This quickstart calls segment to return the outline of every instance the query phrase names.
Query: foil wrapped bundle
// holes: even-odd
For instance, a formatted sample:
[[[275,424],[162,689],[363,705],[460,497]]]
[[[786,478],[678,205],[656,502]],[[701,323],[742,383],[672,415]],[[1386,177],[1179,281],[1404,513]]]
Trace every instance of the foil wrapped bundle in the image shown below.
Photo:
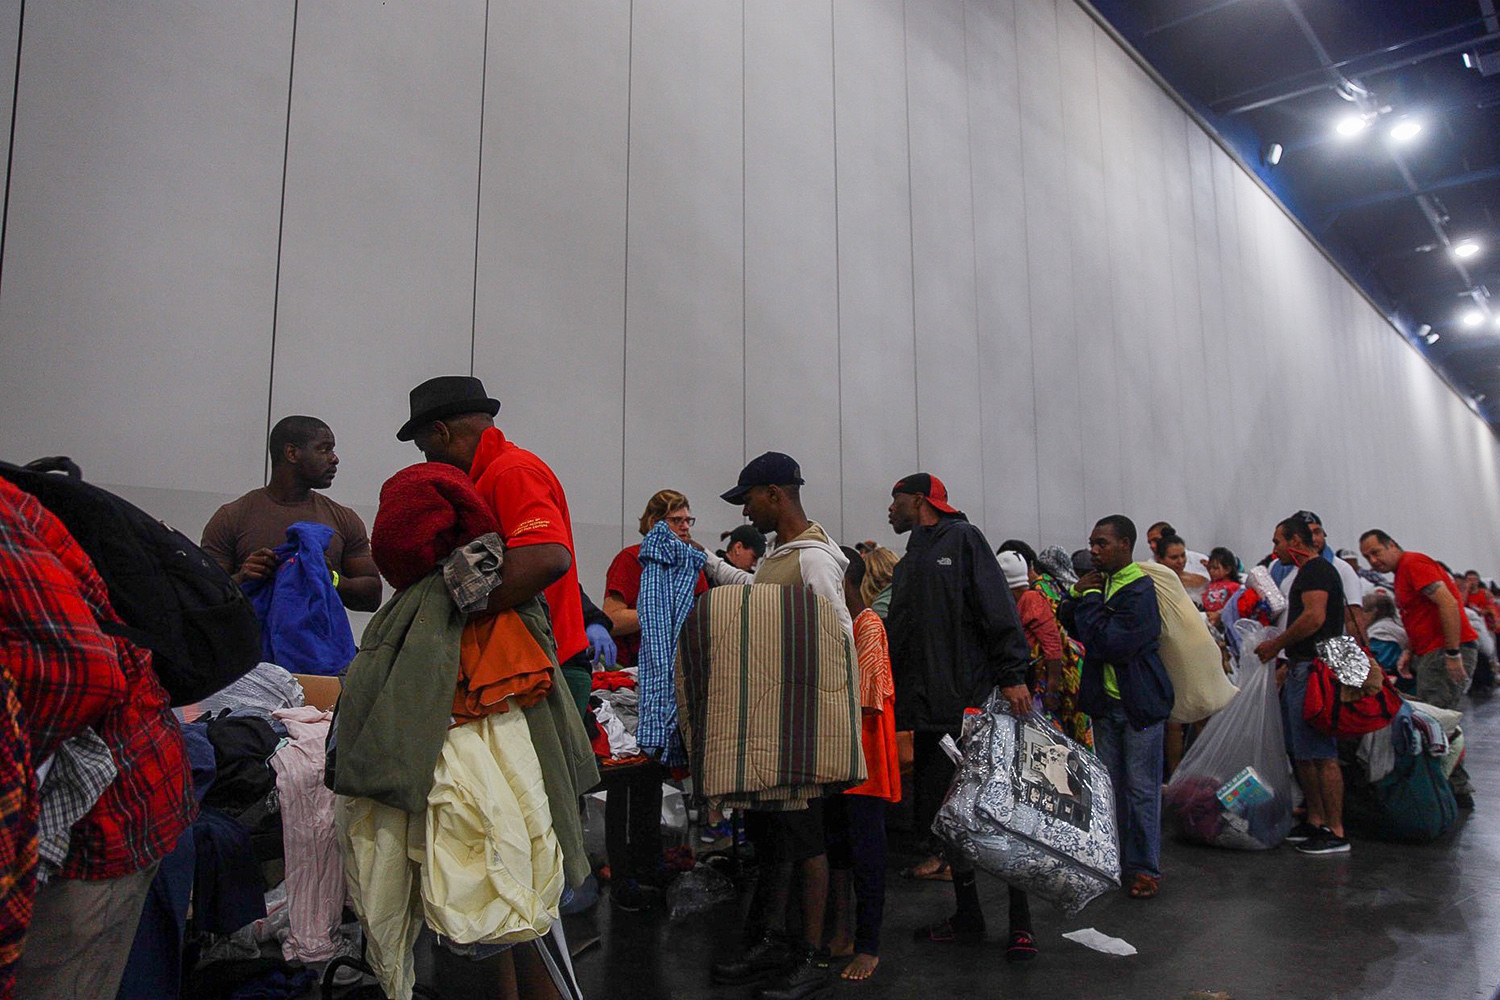
[[[1246,576],[1247,585],[1256,592],[1267,602],[1273,616],[1278,616],[1287,608],[1287,599],[1276,584],[1271,575],[1269,568],[1257,565],[1249,570]]]
[[[1364,685],[1370,674],[1370,660],[1368,655],[1352,636],[1339,636],[1318,642],[1316,647],[1320,659],[1327,664],[1337,680],[1343,685],[1358,688]]]

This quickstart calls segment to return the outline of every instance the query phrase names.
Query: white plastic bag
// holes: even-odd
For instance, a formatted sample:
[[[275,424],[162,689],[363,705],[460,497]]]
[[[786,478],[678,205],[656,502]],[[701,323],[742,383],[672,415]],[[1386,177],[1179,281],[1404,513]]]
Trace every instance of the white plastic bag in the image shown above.
[[[1235,623],[1241,650],[1238,672],[1242,685],[1236,697],[1208,723],[1187,752],[1164,791],[1163,802],[1184,837],[1222,847],[1255,850],[1273,848],[1283,840],[1292,826],[1293,786],[1289,760],[1285,751],[1274,663],[1262,663],[1253,650],[1277,631],[1243,618]]]
[[[1010,714],[1003,698],[993,694],[981,715],[966,717],[962,762],[932,829],[973,863],[1014,886],[1052,902],[1072,916],[1098,895],[1120,884],[1119,852],[1113,792],[1107,770],[1093,753],[1063,734],[1037,710],[1022,720]]]

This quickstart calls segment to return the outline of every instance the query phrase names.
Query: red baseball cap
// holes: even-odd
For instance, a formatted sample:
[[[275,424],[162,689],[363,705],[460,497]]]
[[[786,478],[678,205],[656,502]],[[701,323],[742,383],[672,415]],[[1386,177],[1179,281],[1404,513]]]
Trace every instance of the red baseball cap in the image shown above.
[[[903,478],[896,483],[892,490],[892,495],[903,494],[911,494],[923,497],[938,511],[949,514],[962,514],[962,512],[948,503],[948,496],[946,488],[940,479],[927,473],[916,473]]]

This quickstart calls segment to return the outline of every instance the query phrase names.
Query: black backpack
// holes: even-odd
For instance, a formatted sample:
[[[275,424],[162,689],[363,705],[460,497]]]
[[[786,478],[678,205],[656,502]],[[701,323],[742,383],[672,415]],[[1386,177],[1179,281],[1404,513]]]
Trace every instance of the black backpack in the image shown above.
[[[124,625],[102,622],[102,629],[151,650],[154,669],[175,706],[193,703],[227,686],[253,668],[261,659],[260,624],[251,604],[227,573],[186,536],[117,496],[83,481],[78,466],[66,457],[40,459],[21,468],[0,461],[0,476],[34,497],[63,523],[87,554],[106,585],[111,604]]]

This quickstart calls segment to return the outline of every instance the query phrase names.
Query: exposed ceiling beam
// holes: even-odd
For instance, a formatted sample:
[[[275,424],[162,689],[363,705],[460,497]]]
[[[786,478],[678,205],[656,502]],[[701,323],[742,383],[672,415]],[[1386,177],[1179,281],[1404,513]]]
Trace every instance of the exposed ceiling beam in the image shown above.
[[[1411,54],[1367,68],[1359,68],[1354,75],[1368,77],[1415,65],[1431,59],[1472,49],[1477,45],[1500,39],[1500,33],[1488,33],[1472,38]],[[1322,91],[1335,85],[1330,82],[1312,84],[1244,103],[1234,103],[1267,88],[1263,86],[1218,101],[1210,105],[1212,111],[1229,117]],[[1294,79],[1324,72],[1324,68],[1320,68],[1288,79]],[[1345,60],[1340,66],[1347,67],[1357,60]]]
[[[1500,166],[1471,171],[1422,184],[1414,191],[1404,188],[1388,190],[1336,203],[1327,207],[1323,215],[1325,227],[1348,212],[1401,200],[1417,195],[1424,195],[1484,181],[1500,179]]]
[[[1244,0],[1219,0],[1209,5],[1151,28],[1144,33],[1145,37],[1149,37],[1160,32],[1175,28],[1239,3]]]
[[[1362,111],[1369,111],[1376,104],[1371,93],[1356,80],[1345,77],[1333,64],[1333,60],[1298,5],[1297,0],[1281,0],[1329,75],[1331,83],[1352,96],[1361,106]],[[1414,197],[1441,247],[1450,252],[1452,244],[1431,196],[1421,192],[1404,158],[1397,150],[1388,147],[1390,155],[1410,195]],[[1457,257],[1449,253],[1448,259],[1461,277],[1466,288],[1475,288],[1467,269]],[[1477,306],[1485,307],[1481,297],[1477,292],[1473,297]]]
[[[1471,19],[1448,25],[1428,33],[1355,55],[1334,63],[1335,68],[1345,70],[1357,63],[1388,56],[1394,53],[1441,39],[1456,32],[1482,28],[1486,23],[1484,17],[1476,17]],[[1254,86],[1226,96],[1215,101],[1214,107],[1231,104],[1255,97],[1269,91],[1275,91],[1302,80],[1322,75],[1324,71],[1321,66],[1315,69],[1304,71]],[[1476,44],[1473,38],[1464,40],[1463,45]],[[1415,58],[1409,55],[1402,59]]]

